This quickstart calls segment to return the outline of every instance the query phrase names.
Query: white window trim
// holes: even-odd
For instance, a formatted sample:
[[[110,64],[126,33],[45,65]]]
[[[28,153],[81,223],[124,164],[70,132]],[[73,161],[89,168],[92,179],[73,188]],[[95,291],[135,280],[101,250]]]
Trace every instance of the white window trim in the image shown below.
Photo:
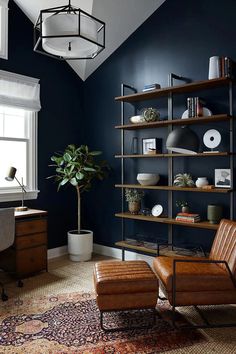
[[[0,18],[1,33],[1,37],[0,58],[4,59],[8,59],[8,0],[0,0],[1,15]]]
[[[30,154],[27,155],[27,165],[32,167],[27,170],[27,180],[29,181],[28,185],[30,186],[30,190],[26,189],[26,193],[24,195],[24,200],[30,200],[37,199],[39,191],[37,188],[38,177],[37,179],[38,172],[37,169],[37,136],[38,116],[37,112],[31,112],[32,116],[30,119],[30,137],[31,137],[30,141],[31,147],[27,148]],[[20,187],[16,187],[10,188],[10,185],[9,188],[4,188],[4,190],[0,189],[0,202],[17,201],[22,199],[22,191]]]

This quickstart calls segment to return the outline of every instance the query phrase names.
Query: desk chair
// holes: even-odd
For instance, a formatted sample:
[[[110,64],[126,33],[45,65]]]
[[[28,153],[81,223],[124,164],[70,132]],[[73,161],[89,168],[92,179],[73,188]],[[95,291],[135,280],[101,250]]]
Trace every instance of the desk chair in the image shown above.
[[[3,208],[5,209],[0,209],[0,252],[1,252],[7,249],[13,245],[15,236],[15,223],[14,208]],[[6,293],[4,288],[4,284],[0,281],[1,293],[1,297],[3,301],[9,300],[8,299],[8,297]]]

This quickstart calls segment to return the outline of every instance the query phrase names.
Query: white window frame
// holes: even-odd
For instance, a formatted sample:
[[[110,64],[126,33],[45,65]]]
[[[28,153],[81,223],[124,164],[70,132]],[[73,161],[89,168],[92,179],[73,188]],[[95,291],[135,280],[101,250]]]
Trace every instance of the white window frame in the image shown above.
[[[4,59],[8,59],[8,0],[0,0],[0,32],[1,36],[0,41],[0,58]]]
[[[27,150],[27,186],[25,186],[26,192],[24,195],[24,199],[36,199],[39,192],[38,188],[37,169],[37,155],[38,143],[37,139],[38,133],[38,112],[41,108],[40,99],[40,88],[39,79],[34,78],[13,73],[0,70],[0,83],[1,81],[0,89],[0,105],[24,109],[31,116],[27,117],[29,130]],[[21,200],[22,196],[22,191],[20,187],[11,185],[9,181],[9,187],[0,187],[0,202],[13,201]],[[10,136],[8,140],[18,140],[15,138],[11,139]],[[1,137],[1,139],[6,139],[8,138]],[[22,141],[26,139],[18,139]]]
[[[37,199],[39,191],[37,188],[38,183],[37,172],[37,129],[38,123],[37,125],[38,116],[37,112],[30,112],[29,123],[29,138],[29,142],[27,148],[27,178],[28,184],[27,182],[26,192],[24,195],[24,199],[27,200]],[[9,187],[0,188],[0,202],[17,201],[22,199],[22,191],[19,186],[11,187],[11,183],[9,181]],[[0,138],[2,140],[14,140],[25,141],[25,139],[9,138]]]

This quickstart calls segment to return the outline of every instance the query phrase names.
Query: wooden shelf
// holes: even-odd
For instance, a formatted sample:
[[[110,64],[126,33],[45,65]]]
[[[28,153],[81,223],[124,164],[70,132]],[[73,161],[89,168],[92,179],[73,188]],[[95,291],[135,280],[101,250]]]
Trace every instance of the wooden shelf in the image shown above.
[[[213,88],[226,85],[233,81],[229,78],[227,78],[223,77],[223,78],[214,79],[202,81],[199,81],[187,84],[179,85],[171,87],[167,87],[160,89],[153,90],[148,92],[143,92],[124,96],[120,96],[115,98],[116,101],[133,102],[137,101],[150,100],[159,97],[166,96],[170,93],[184,93],[207,89],[209,88]]]
[[[203,256],[202,252],[199,251],[198,253],[195,252],[185,248],[179,248],[175,247],[176,249],[177,250],[172,250],[171,251],[169,247],[160,247],[160,255],[163,256],[169,256],[182,257],[187,255],[192,257]],[[125,241],[119,241],[115,243],[116,246],[136,251],[143,252],[151,254],[155,256],[157,256],[157,249],[153,249],[142,246],[134,245],[130,244],[124,240]]]
[[[178,225],[195,228],[209,229],[213,230],[217,230],[219,225],[217,224],[212,224],[206,221],[202,221],[197,223],[193,223],[181,222],[171,218],[165,217],[160,217],[148,216],[137,214],[139,215],[128,213],[130,212],[126,212],[124,213],[116,213],[115,216],[118,217],[128,219],[144,221],[161,223],[166,224]]]
[[[140,189],[157,190],[176,191],[196,192],[211,193],[228,193],[233,191],[233,189],[225,188],[219,188],[217,187],[212,189],[208,189],[193,187],[186,187],[166,186],[161,186],[157,185],[153,186],[145,186],[138,184],[116,184],[115,187],[118,188],[131,188]]]
[[[160,158],[179,157],[203,157],[222,156],[229,156],[232,154],[228,152],[219,152],[217,153],[205,153],[187,154],[176,153],[168,154],[169,153],[161,154],[133,154],[119,155],[115,155],[115,158]]]
[[[207,116],[201,117],[196,117],[192,118],[180,119],[166,120],[146,123],[146,122],[134,124],[130,124],[122,125],[115,126],[116,129],[133,130],[144,129],[148,129],[162,127],[170,125],[170,124],[175,125],[190,125],[195,124],[210,123],[214,123],[220,121],[224,121],[228,120],[232,118],[233,117],[225,114],[220,114],[218,115]]]
[[[157,250],[152,249],[142,246],[137,246],[126,243],[128,242],[122,241],[120,241],[115,243],[116,246],[123,247],[129,249],[138,251],[152,254],[157,255]]]

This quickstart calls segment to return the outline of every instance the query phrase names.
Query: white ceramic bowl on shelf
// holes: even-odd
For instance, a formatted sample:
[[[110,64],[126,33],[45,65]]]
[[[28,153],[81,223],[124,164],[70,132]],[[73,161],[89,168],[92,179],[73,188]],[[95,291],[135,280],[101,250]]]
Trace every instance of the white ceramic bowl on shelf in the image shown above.
[[[139,173],[137,176],[137,180],[139,183],[140,184],[146,186],[151,185],[155,185],[159,182],[160,178],[161,177],[157,174],[147,173]]]

